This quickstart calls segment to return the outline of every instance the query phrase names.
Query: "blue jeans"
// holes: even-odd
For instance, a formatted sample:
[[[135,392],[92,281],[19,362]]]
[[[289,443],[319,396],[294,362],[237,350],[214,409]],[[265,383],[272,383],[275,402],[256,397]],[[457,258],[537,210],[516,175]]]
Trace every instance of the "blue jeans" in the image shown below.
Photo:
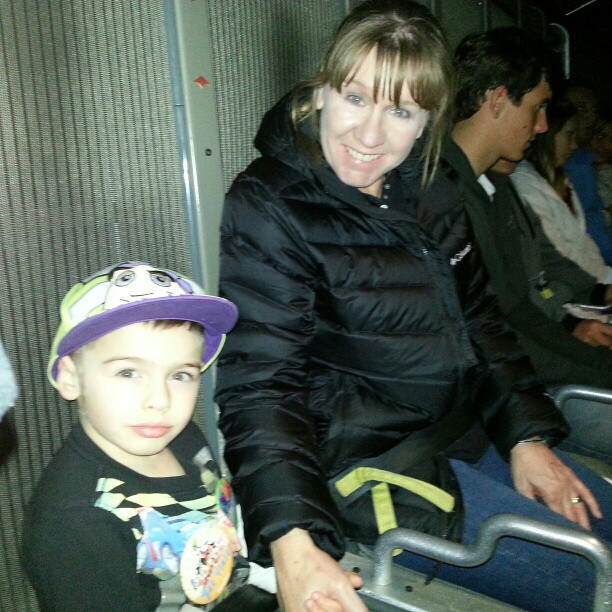
[[[439,578],[527,610],[540,611],[591,610],[594,587],[594,569],[590,562],[580,556],[513,538],[502,538],[492,559],[483,565],[475,568],[462,568],[443,564],[437,574]],[[492,447],[476,465],[452,459],[451,464],[460,485],[463,498],[465,517],[463,543],[475,542],[478,526],[491,515],[509,512],[575,528],[579,526],[539,503],[529,500],[515,491],[512,484],[509,466]],[[612,539],[612,526],[607,514],[612,513],[612,486],[589,469],[573,461],[559,452],[559,456],[576,474],[591,491],[600,504],[604,518],[600,520],[590,517],[593,533],[610,543]],[[434,566],[434,561],[406,552],[395,558],[396,562],[420,572],[430,573]]]

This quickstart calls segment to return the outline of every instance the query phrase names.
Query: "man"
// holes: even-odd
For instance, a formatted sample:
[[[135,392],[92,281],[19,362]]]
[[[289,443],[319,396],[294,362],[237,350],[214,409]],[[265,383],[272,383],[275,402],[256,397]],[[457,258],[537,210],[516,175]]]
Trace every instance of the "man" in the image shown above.
[[[593,278],[558,253],[546,238],[537,219],[524,208],[515,194],[506,176],[487,173],[501,158],[519,162],[535,136],[547,130],[546,106],[551,95],[547,54],[541,43],[519,28],[499,28],[485,33],[466,37],[458,47],[455,58],[458,83],[455,112],[455,126],[442,151],[442,170],[448,181],[453,182],[467,211],[477,243],[501,307],[530,356],[540,378],[547,384],[579,384],[612,388],[612,327],[599,321],[576,320],[567,315],[563,304],[570,302],[604,303],[612,301],[612,287],[597,284]],[[426,192],[420,208],[428,208]]]

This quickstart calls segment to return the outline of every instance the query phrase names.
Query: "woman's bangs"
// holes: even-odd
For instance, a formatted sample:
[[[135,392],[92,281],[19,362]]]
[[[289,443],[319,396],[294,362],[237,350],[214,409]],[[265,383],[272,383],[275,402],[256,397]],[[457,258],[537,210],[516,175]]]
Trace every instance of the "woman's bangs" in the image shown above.
[[[374,99],[377,100],[379,96],[384,99],[392,99],[398,107],[401,97],[401,93],[405,82],[404,73],[398,60],[397,49],[380,44],[377,47],[374,86]]]
[[[425,50],[416,50],[412,44],[403,44],[400,49],[395,71],[395,75],[403,75],[404,79],[395,78],[393,93],[393,100],[399,105],[403,83],[407,86],[413,99],[421,108],[430,111],[437,107],[448,95],[446,79],[437,58],[432,58]]]
[[[326,82],[338,91],[341,91],[343,84],[351,81],[359,70],[372,47],[362,46],[357,52],[351,53],[345,53],[339,56],[338,61],[331,62],[327,69],[328,74],[324,76]]]

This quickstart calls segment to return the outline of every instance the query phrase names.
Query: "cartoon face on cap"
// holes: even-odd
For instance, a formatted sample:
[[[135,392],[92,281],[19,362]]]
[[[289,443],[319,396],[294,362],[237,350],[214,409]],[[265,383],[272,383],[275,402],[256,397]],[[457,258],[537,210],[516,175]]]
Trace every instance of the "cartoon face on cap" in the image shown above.
[[[158,320],[170,320],[189,321],[200,324],[204,333],[204,349],[201,362],[203,371],[217,358],[225,340],[225,334],[231,330],[237,321],[238,313],[236,306],[226,299],[205,294],[201,287],[186,277],[171,270],[154,267],[144,262],[125,262],[108,267],[77,283],[68,291],[60,306],[61,320],[52,345],[48,368],[49,381],[55,386],[59,359],[74,352],[81,347],[115,330],[135,323]]]
[[[140,265],[129,268],[118,268],[112,274],[105,301],[105,311],[127,303],[158,297],[164,297],[184,295],[186,291],[165,271],[156,269],[148,265]]]

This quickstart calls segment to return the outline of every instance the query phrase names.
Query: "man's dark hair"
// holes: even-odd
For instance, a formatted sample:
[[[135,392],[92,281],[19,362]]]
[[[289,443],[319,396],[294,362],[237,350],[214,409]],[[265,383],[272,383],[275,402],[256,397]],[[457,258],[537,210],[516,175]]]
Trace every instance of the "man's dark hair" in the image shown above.
[[[544,75],[549,80],[553,71],[550,51],[540,39],[518,27],[505,27],[494,29],[482,34],[472,34],[465,37],[458,46],[455,55],[455,65],[457,73],[457,87],[455,101],[455,121],[467,119],[477,112],[484,100],[488,91],[504,85],[507,89],[509,98],[515,105],[519,105],[524,95],[536,87]]]

